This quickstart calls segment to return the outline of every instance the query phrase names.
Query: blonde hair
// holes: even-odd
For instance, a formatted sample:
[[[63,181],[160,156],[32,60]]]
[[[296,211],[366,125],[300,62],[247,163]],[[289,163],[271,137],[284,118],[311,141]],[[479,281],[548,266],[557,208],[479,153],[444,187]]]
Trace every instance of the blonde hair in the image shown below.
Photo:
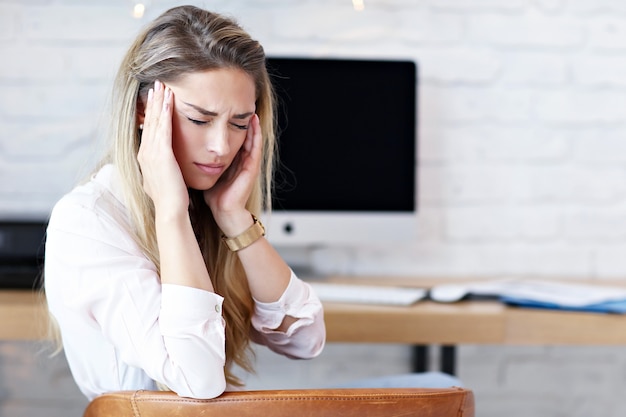
[[[116,77],[112,96],[111,131],[112,147],[102,163],[114,163],[124,180],[123,190],[131,216],[134,239],[159,269],[159,253],[156,239],[154,205],[144,190],[137,155],[141,138],[137,126],[137,100],[152,87],[157,79],[167,83],[189,73],[222,68],[232,68],[242,70],[254,80],[256,89],[256,112],[260,119],[263,141],[261,173],[246,205],[248,210],[256,214],[270,206],[270,198],[273,158],[275,146],[273,89],[265,65],[265,55],[262,46],[232,20],[211,12],[192,6],[183,6],[170,9],[157,18],[142,31],[126,53]],[[236,364],[248,371],[253,371],[249,350],[251,321],[254,305],[243,269],[236,254],[229,251],[220,241],[220,231],[200,191],[190,190],[190,217],[215,290],[224,297],[223,313],[226,324],[226,377],[228,384],[243,385],[232,373],[232,365]]]

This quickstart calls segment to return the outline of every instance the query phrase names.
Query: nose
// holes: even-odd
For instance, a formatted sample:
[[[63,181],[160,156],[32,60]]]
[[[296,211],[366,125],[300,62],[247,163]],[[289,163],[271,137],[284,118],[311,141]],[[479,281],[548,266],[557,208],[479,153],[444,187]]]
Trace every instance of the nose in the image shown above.
[[[229,134],[228,127],[221,124],[216,124],[213,128],[208,130],[206,140],[206,147],[209,152],[215,154],[218,156],[228,155],[229,151]]]

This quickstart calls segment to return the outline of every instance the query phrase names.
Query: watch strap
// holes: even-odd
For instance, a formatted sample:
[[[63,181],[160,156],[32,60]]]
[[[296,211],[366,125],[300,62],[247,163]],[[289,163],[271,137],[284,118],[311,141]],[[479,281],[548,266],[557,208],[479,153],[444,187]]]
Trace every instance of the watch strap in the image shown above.
[[[249,246],[257,240],[263,236],[265,236],[265,229],[262,223],[256,216],[252,215],[253,223],[250,227],[243,232],[237,236],[230,238],[222,234],[222,240],[228,247],[231,251],[235,252],[243,249]]]

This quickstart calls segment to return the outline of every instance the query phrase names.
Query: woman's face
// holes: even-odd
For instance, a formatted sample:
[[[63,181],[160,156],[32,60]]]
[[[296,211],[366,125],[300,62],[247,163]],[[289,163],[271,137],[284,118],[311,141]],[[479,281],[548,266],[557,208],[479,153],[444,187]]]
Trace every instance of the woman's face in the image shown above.
[[[256,93],[253,79],[246,73],[238,69],[218,69],[209,71],[190,73],[171,83],[165,83],[172,89],[174,100],[172,122],[172,145],[174,154],[179,165],[185,182],[188,187],[199,190],[206,190],[211,188],[228,168],[236,157],[245,140],[250,121],[255,112]]]

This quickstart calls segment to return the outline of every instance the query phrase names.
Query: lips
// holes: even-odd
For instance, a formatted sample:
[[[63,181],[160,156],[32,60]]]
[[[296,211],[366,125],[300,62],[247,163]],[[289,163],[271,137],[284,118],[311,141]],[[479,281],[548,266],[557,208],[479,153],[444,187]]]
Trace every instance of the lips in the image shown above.
[[[208,175],[218,175],[222,173],[224,169],[224,165],[222,164],[208,164],[194,163],[196,167],[198,167],[199,170]]]

